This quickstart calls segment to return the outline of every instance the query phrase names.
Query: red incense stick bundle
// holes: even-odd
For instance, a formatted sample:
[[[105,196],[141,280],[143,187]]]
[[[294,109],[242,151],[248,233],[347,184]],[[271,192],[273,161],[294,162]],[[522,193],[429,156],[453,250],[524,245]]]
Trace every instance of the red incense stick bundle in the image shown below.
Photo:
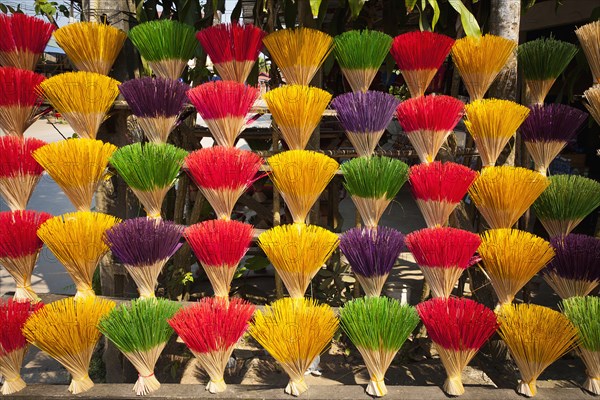
[[[19,69],[12,67],[0,67],[0,129],[8,135],[23,137],[25,130],[39,118],[38,109],[41,103],[41,98],[39,94],[39,84],[45,80],[44,76],[27,70]]]
[[[17,13],[10,15],[4,14],[0,14],[0,64],[4,66],[12,66],[21,69],[30,70],[34,70],[37,63],[55,29],[54,25],[46,22],[40,18],[27,15],[23,13]]]

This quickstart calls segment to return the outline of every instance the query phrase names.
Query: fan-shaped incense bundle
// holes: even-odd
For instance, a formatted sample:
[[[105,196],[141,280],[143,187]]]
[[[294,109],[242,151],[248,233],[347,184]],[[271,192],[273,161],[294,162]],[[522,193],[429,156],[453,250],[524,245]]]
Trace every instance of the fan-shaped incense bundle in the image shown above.
[[[430,163],[434,161],[441,147],[446,139],[463,116],[464,104],[460,101],[452,97],[443,95],[430,95],[410,99],[403,102],[397,107],[397,118],[422,163]]]
[[[234,207],[237,201],[247,188],[251,186],[254,181],[258,179],[257,174],[263,163],[263,159],[255,153],[231,147],[216,146],[211,148],[206,148],[194,151],[186,157],[185,162],[189,174],[200,189],[213,208],[218,219],[230,219]]]
[[[476,178],[477,173],[466,166],[450,162],[442,163],[437,161],[427,164],[418,164],[411,167],[409,171],[409,179],[412,193],[428,227],[443,226],[447,224],[450,215],[466,194],[468,189]]]
[[[490,281],[498,298],[500,306],[511,303],[518,291],[553,258],[555,253],[550,243],[539,237],[527,232],[514,229],[493,229],[485,232],[480,236],[482,240],[478,252],[482,260],[484,271]]]
[[[186,228],[184,235],[204,269],[211,283],[216,297],[228,299],[232,281],[236,270],[241,260],[245,255],[253,239],[253,226],[234,220],[209,220]]]
[[[561,75],[568,65],[578,52],[577,46],[573,44],[551,38],[541,38],[521,44],[518,48],[518,64],[523,74],[526,86],[529,92],[529,96],[532,104],[543,104],[544,100],[557,78]]]
[[[563,301],[562,308],[565,315],[577,329],[580,342],[578,349],[579,354],[586,367],[587,378],[582,387],[589,392],[595,395],[600,395],[600,320],[598,316],[600,315],[600,298],[593,296],[587,296],[583,297],[573,297]]]
[[[141,217],[127,220],[115,225],[106,231],[104,240],[118,261],[122,263],[137,285],[141,298],[155,298],[154,292],[157,285],[157,279],[164,266],[169,259],[181,246],[180,241],[184,228],[170,221],[156,220]]]
[[[217,81],[203,84],[188,91],[187,95],[208,127],[218,145],[228,147],[234,147],[237,138],[243,129],[245,124],[246,116],[259,95],[259,91],[257,88],[237,82],[229,81]]]
[[[202,30],[197,33],[196,37],[212,61],[214,66],[223,80],[244,83],[258,58],[262,45],[262,40],[266,33],[259,28],[251,24],[228,23],[215,25]]]
[[[32,272],[35,266],[41,249],[43,245],[42,241],[38,238],[37,233],[38,227],[53,216],[44,212],[26,211],[14,211],[12,212],[0,212],[0,263],[14,279],[16,284],[16,288],[14,296],[15,300],[25,300],[38,301],[38,297],[31,287],[31,280]]]
[[[100,319],[115,307],[115,303],[108,300],[90,297],[83,299],[77,299],[70,297],[46,305],[31,315],[23,327],[23,334],[28,342],[45,352],[64,366],[72,376],[72,380],[68,390],[73,394],[79,394],[92,388],[94,384],[88,374],[89,365],[96,345],[102,334],[96,327]]]
[[[595,85],[600,83],[600,21],[596,20],[580,27],[574,31],[575,32],[581,45],[591,70]]]
[[[400,70],[413,98],[423,96],[430,83],[440,67],[448,55],[454,43],[454,39],[447,36],[427,31],[413,31],[395,37],[392,45],[391,52]]]
[[[109,249],[103,240],[105,232],[120,221],[116,218],[105,214],[89,212],[78,212],[66,214],[49,219],[38,229],[37,235],[46,245],[63,265],[73,280],[77,289],[76,299],[96,297],[92,286],[93,276],[99,261]]]
[[[103,75],[89,72],[68,72],[51,77],[40,84],[41,91],[51,104],[65,119],[79,137],[91,139],[95,139],[99,128],[106,118],[107,113],[112,106],[118,94],[118,81]]]
[[[303,298],[309,284],[320,268],[324,265],[338,245],[338,239],[336,234],[318,226],[314,225],[295,224],[277,226],[262,233],[258,239],[258,244],[265,253],[277,271],[292,298]]]
[[[305,224],[308,213],[337,171],[339,164],[331,158],[320,153],[303,150],[291,150],[274,155],[268,159],[268,163],[272,170],[271,178],[287,205],[294,223]]]
[[[111,164],[131,189],[142,204],[149,218],[160,218],[162,205],[164,198],[175,182],[187,154],[185,150],[169,144],[145,143],[136,143],[118,149],[110,158]]]
[[[279,129],[286,143],[291,150],[304,150],[313,132],[320,122],[324,111],[331,99],[331,94],[319,88],[299,85],[286,85],[269,91],[262,96],[266,102],[278,129]]]
[[[28,70],[34,70],[37,63],[55,29],[54,25],[34,16],[30,16],[21,12],[10,15],[4,14],[0,14],[0,65],[13,67]]]
[[[548,186],[551,182],[540,173],[523,168],[508,166],[488,167],[482,170],[475,182],[470,187],[468,192],[475,205],[491,229],[506,228],[511,228]]]
[[[368,89],[390,49],[392,42],[392,38],[388,35],[382,32],[369,30],[366,29],[362,31],[354,30],[348,31],[334,38],[335,44],[334,51],[336,60],[337,60],[343,73],[351,87],[353,92],[366,92]]]
[[[161,19],[143,23],[136,26],[128,32],[128,36],[140,53],[143,58],[147,61],[150,67],[157,76],[175,80],[179,79],[188,61],[193,58],[198,46],[198,43],[195,37],[196,31],[193,26],[175,20]]]
[[[342,164],[341,169],[345,180],[344,185],[359,212],[366,227],[371,228],[377,227],[379,220],[390,203],[395,197],[408,178],[408,166],[402,161],[386,157],[358,157]]]
[[[54,32],[54,37],[59,46],[63,49],[71,61],[78,70],[97,73],[104,75],[108,75],[128,35],[121,30],[107,24],[94,22],[79,22],[66,25],[62,27]]]
[[[442,389],[450,396],[459,396],[465,392],[462,382],[462,372],[484,344],[496,331],[498,326],[497,318],[493,311],[472,300],[464,298],[453,298],[443,299],[435,298],[417,305],[417,310],[431,340],[444,366],[447,376]]]
[[[159,389],[161,384],[154,375],[155,364],[174,331],[167,321],[179,310],[181,304],[164,299],[158,298],[149,300],[139,299],[133,300],[128,304],[119,305],[103,317],[98,324],[98,328],[123,354],[134,366],[139,374],[133,389],[137,396],[146,395]]]
[[[400,304],[398,300],[382,297],[367,297],[353,300],[347,303],[340,310],[340,325],[361,354],[366,365],[370,378],[366,391],[370,396],[381,397],[387,394],[387,390],[384,380],[386,372],[397,353],[419,322],[419,318],[414,307]]]
[[[573,234],[562,237],[555,237],[550,240],[555,252],[555,257],[543,271],[543,276],[546,281],[562,299],[578,296],[586,296],[600,284],[600,239],[583,235]]]
[[[529,113],[529,109],[512,101],[495,99],[476,100],[465,106],[466,119],[465,124],[469,132],[472,136],[474,140],[482,160],[482,165],[485,167],[494,166],[500,154],[508,142],[510,138],[514,136],[519,127],[527,117]]]
[[[18,69],[13,67],[0,67],[0,129],[7,135],[23,137],[24,133],[38,118],[38,108],[41,103],[41,99],[39,93],[39,84],[44,81],[45,77],[27,70]]]
[[[568,319],[560,313],[549,308],[531,304],[522,304],[516,305],[508,304],[500,309],[498,316],[500,337],[506,342],[513,359],[519,369],[521,376],[517,390],[519,394],[529,397],[535,396],[537,392],[536,380],[547,367],[578,345],[578,331]]]
[[[487,34],[480,37],[468,36],[460,39],[455,42],[452,48],[452,58],[457,68],[472,101],[482,99],[489,88],[501,70],[505,66],[517,45],[514,41],[498,36]]]
[[[340,249],[348,261],[355,276],[368,297],[379,297],[384,285],[395,263],[404,247],[404,235],[398,231],[387,227],[377,227],[377,229],[361,228],[357,227],[349,230],[340,236]]]
[[[584,98],[587,100],[584,103],[584,105],[597,123],[600,125],[600,85],[597,85],[590,88],[584,92]]]
[[[177,124],[179,115],[187,101],[186,93],[190,86],[177,80],[146,77],[123,82],[119,87],[120,92],[128,104],[149,141],[156,143],[166,143],[171,132]]]
[[[406,236],[406,245],[415,258],[425,278],[431,289],[433,297],[449,298],[455,285],[463,271],[471,265],[471,259],[482,241],[477,235],[467,231],[449,227],[436,227],[419,230]]]
[[[197,303],[182,309],[169,320],[169,324],[173,327],[178,335],[197,358],[202,367],[208,374],[210,378],[206,388],[211,394],[225,391],[224,371],[238,342],[247,330],[249,322],[255,310],[254,305],[242,299],[234,298],[229,301],[219,298],[205,297]]]
[[[290,28],[276,31],[264,37],[263,42],[271,57],[282,72],[283,76],[288,84],[308,85],[333,48],[334,44],[333,38],[325,33],[314,29],[306,28]]]
[[[43,303],[40,302],[33,304],[28,301],[16,301],[12,299],[4,300],[0,298],[0,374],[2,374],[5,380],[0,391],[1,395],[9,395],[19,391],[25,388],[26,384],[21,377],[20,372],[24,358],[28,348],[28,344],[22,332],[22,328],[31,313],[43,307]]]
[[[535,105],[531,107],[531,111],[521,126],[519,131],[529,153],[535,162],[536,168],[542,174],[547,175],[547,171],[552,161],[562,150],[570,140],[574,139],[582,125],[587,119],[588,115],[584,112],[572,107],[561,104],[550,104],[546,105]]]
[[[360,92],[356,92],[343,94],[335,98],[332,103],[332,107],[337,111],[337,117],[344,128],[349,139],[359,156],[367,157],[372,156],[385,130],[390,123],[392,119],[399,102],[394,96],[382,92],[372,91]]]
[[[47,143],[40,140],[32,138],[23,139],[18,137],[10,136],[0,137],[0,194],[4,199],[6,203],[12,211],[26,209],[28,203],[34,190],[42,175],[43,169],[32,156],[32,153]]]
[[[291,379],[284,392],[296,396],[308,390],[308,386],[304,379],[304,374],[315,358],[321,354],[330,343],[338,327],[338,321],[333,310],[329,306],[324,304],[320,305],[312,299],[303,299],[283,298],[265,307],[264,311],[257,310],[250,326],[249,332],[280,364]]]
[[[537,216],[544,227],[551,237],[567,235],[586,217],[600,205],[600,183],[592,179],[581,176],[573,175],[555,175],[549,178],[550,185],[548,187],[533,204],[533,208]]]
[[[69,139],[45,145],[33,152],[33,157],[48,173],[61,188],[74,206],[79,211],[90,211],[94,194],[98,187],[108,176],[107,167],[109,159],[118,147],[98,140],[86,139]]]

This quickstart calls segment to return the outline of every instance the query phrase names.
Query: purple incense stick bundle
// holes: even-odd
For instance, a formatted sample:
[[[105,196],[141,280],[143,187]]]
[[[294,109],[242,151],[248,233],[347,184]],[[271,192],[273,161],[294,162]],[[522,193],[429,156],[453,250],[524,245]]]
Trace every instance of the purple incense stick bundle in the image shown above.
[[[335,98],[332,102],[332,106],[337,112],[338,119],[344,128],[349,139],[359,156],[371,156],[383,134],[393,117],[395,110],[400,101],[392,95],[386,93],[375,91],[367,91],[365,92],[356,92],[343,94]]]
[[[158,276],[169,258],[179,249],[184,227],[169,221],[149,219],[145,217],[126,220],[108,230],[105,235],[105,242],[110,248],[113,254],[125,267],[135,281],[142,298],[153,298]]]
[[[358,281],[365,291],[366,296],[375,297],[380,296],[383,286],[397,259],[404,246],[404,235],[397,230],[387,227],[378,227],[377,229],[361,228],[353,228],[341,235],[339,247],[347,259]]]
[[[118,88],[127,102],[149,140],[156,143],[166,143],[169,135],[176,125],[179,115],[187,100],[186,94],[189,86],[177,80],[146,77],[123,82]]]
[[[578,296],[586,296],[600,284],[600,239],[584,235],[576,234],[570,234],[566,236],[559,236],[551,239],[551,244],[555,251],[555,257],[542,272],[543,276],[546,281],[562,299]]]
[[[531,107],[529,115],[520,128],[521,137],[525,142],[527,148],[535,163],[537,171],[546,175],[548,167],[552,161],[564,148],[568,142],[576,136],[579,129],[587,119],[588,114],[575,108],[561,104],[548,104],[546,105],[535,105]]]

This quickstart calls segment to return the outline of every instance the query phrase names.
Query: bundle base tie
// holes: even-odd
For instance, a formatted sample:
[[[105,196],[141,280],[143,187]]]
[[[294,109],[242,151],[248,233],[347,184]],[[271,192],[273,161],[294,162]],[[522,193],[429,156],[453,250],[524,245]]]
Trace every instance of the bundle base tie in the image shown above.
[[[366,388],[366,393],[370,395],[370,396],[379,397],[385,396],[388,392],[387,388],[383,379],[383,378],[380,379],[376,377],[372,377]]]
[[[93,381],[90,379],[89,374],[81,377],[73,377],[69,386],[68,390],[73,394],[77,394],[85,392],[91,389],[94,385]]]
[[[596,377],[588,376],[582,387],[585,390],[595,395],[600,395],[600,377]]]
[[[206,390],[213,394],[218,393],[224,392],[226,390],[227,386],[223,378],[219,379],[215,380],[211,379],[208,383],[206,387]]]
[[[517,393],[521,394],[527,397],[532,397],[536,395],[537,391],[536,381],[534,380],[528,383],[523,381],[524,380],[519,380],[519,383],[517,389]]]
[[[458,376],[448,377],[445,381],[443,387],[444,392],[451,396],[459,396],[464,394],[465,390],[462,382],[462,378],[459,374]]]
[[[132,390],[136,393],[137,396],[141,396],[146,395],[150,393],[159,389],[161,385],[157,379],[154,373],[144,376],[138,373],[138,379],[135,384]]]
[[[296,381],[292,380],[291,379],[285,389],[285,393],[296,397],[305,392],[308,390],[308,386],[305,380],[301,379]]]

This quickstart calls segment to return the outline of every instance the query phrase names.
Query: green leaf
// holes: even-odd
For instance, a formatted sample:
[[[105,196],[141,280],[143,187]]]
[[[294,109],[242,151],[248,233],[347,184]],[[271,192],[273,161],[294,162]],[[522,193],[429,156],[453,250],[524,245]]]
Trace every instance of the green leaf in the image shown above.
[[[310,5],[313,18],[317,18],[319,15],[319,9],[321,4],[321,0],[310,0]]]
[[[431,25],[431,31],[434,31],[440,16],[440,9],[437,0],[428,0],[428,2],[431,6],[433,9],[433,17]]]
[[[59,5],[58,10],[67,18],[71,17],[70,16],[70,13],[68,8],[64,5]]]
[[[266,268],[270,263],[267,257],[259,255],[256,255],[247,259],[245,262],[244,266],[249,270],[256,271],[261,270]]]
[[[238,1],[232,10],[231,17],[230,17],[232,22],[240,21],[239,20],[241,15],[242,7],[242,0],[238,0]]]
[[[405,0],[405,5],[407,12],[407,14],[413,11],[414,7],[416,6],[417,0]]]
[[[478,23],[476,19],[470,11],[466,7],[461,0],[448,0],[449,4],[457,11],[461,18],[461,23],[464,31],[467,36],[472,36],[477,37],[481,36],[481,31]]]
[[[7,8],[4,4],[0,3],[0,10],[1,12],[6,14],[7,12],[8,14],[8,10]]]

